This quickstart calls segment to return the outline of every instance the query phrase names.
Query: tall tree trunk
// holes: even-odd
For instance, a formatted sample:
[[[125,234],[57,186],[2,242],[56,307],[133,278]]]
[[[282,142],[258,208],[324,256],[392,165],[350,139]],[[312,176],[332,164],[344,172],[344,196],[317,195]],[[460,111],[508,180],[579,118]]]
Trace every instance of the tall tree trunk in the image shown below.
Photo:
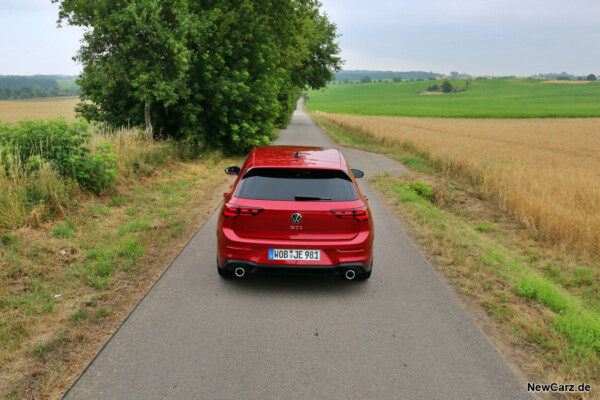
[[[151,122],[150,107],[150,101],[147,99],[145,103],[144,113],[145,113],[146,134],[146,138],[149,143],[153,140],[153,134]]]

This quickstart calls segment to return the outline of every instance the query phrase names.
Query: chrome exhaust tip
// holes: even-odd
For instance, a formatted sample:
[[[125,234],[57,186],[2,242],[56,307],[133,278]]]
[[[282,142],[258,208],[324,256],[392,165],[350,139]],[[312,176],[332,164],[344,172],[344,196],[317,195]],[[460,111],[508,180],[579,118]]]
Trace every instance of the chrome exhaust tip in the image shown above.
[[[352,280],[356,277],[356,273],[355,270],[350,268],[351,269],[346,270],[345,274],[345,278],[348,280]]]
[[[237,267],[236,269],[235,267],[234,273],[237,278],[241,278],[245,276],[246,272],[245,268],[241,267]]]

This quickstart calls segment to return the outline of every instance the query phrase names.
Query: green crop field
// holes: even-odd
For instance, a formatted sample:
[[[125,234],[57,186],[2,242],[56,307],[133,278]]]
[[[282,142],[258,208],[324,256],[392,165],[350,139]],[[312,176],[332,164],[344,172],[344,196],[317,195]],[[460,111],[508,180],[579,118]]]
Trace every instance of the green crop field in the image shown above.
[[[353,84],[332,85],[322,91],[310,91],[309,109],[340,114],[431,117],[474,118],[539,118],[562,117],[600,117],[600,82],[554,83],[531,79],[470,80],[469,91],[436,95],[423,95],[419,93],[435,83],[439,85],[441,81]],[[454,87],[464,88],[466,82],[462,80],[450,81]]]
[[[62,80],[57,80],[58,85],[60,89],[68,89],[77,88],[78,86],[75,81],[77,81],[74,79],[66,79]]]

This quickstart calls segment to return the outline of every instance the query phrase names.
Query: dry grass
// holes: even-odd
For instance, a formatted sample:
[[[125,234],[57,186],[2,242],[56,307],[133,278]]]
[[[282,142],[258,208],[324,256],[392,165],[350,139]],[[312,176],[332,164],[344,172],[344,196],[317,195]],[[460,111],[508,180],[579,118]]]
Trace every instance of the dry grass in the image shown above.
[[[550,264],[568,281],[570,264],[578,265],[572,257],[557,254],[536,242],[513,220],[488,201],[477,199],[470,195],[468,187],[463,187],[449,178],[412,171],[408,175],[398,176],[385,175],[369,178],[370,182],[390,208],[391,214],[401,215],[399,222],[416,241],[426,249],[425,253],[473,317],[526,382],[548,383],[553,382],[576,383],[585,382],[599,388],[600,355],[589,347],[572,342],[570,333],[556,329],[555,321],[571,311],[556,312],[542,304],[516,295],[516,283],[525,276],[545,277],[551,279],[546,270]],[[574,300],[578,307],[597,308],[597,302],[582,294],[581,290],[595,292],[599,287],[589,282],[576,289],[569,284],[554,286],[557,294]],[[422,182],[433,187],[433,203],[416,195],[408,188],[415,182]],[[590,396],[568,398],[600,399],[600,392],[594,390]],[[598,270],[594,280],[600,277]]]
[[[590,81],[584,81],[566,80],[549,80],[545,81],[542,81],[542,83],[549,83],[568,84],[586,84],[592,82]]]
[[[600,119],[471,120],[353,116],[317,113],[319,117],[337,126],[356,131],[387,146],[398,147],[427,158],[448,174],[458,174],[467,179],[483,198],[491,199],[542,239],[549,241],[565,251],[600,254],[600,156]]]
[[[103,141],[110,141],[118,158],[118,177],[115,189],[98,197],[78,190],[54,196],[64,179],[45,165],[34,176],[21,165],[14,164],[8,174],[0,175],[0,194],[14,192],[17,199],[27,185],[47,186],[48,199],[69,197],[68,204],[42,203],[51,210],[30,224],[33,217],[23,212],[13,224],[16,228],[0,230],[0,398],[60,398],[166,267],[200,223],[211,213],[218,202],[228,177],[221,172],[226,163],[239,161],[221,160],[220,154],[211,154],[197,161],[182,161],[175,146],[168,142],[147,143],[137,130],[124,130],[104,132],[92,129],[91,149]],[[12,209],[19,210],[18,204],[12,204]]]
[[[0,101],[0,121],[5,123],[18,121],[26,119],[47,119],[60,117],[64,117],[69,122],[74,122],[76,119],[74,108],[80,100],[76,95],[71,97],[61,97],[46,99],[24,100],[14,100]]]

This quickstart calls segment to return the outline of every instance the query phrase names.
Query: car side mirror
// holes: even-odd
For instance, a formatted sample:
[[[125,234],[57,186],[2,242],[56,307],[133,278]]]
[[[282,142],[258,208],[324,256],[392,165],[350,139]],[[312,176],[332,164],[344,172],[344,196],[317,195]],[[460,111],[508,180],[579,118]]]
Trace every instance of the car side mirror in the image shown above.
[[[237,176],[240,172],[240,167],[236,166],[232,166],[225,168],[225,170],[224,170],[227,175],[232,175]]]
[[[364,177],[364,172],[360,170],[356,169],[351,169],[352,172],[355,178],[360,178]]]

